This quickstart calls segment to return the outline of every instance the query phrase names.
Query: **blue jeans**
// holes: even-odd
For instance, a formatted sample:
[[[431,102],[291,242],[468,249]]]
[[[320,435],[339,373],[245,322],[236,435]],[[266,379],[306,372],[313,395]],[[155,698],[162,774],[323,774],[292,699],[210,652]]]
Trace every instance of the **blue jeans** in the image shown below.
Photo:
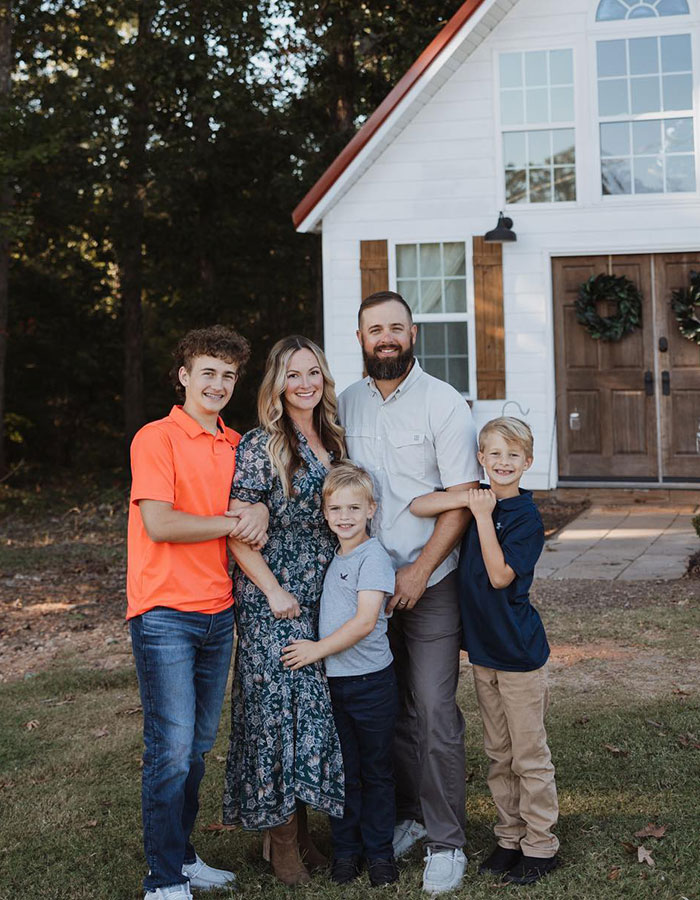
[[[195,860],[195,851],[189,840],[198,810],[198,790],[204,771],[204,756],[213,746],[218,727],[231,660],[233,633],[233,608],[211,615],[157,607],[129,620],[144,717],[144,746],[142,785],[142,804],[144,848],[150,871],[143,884],[146,890],[187,882],[181,866]]]
[[[394,729],[398,708],[398,690],[393,664],[383,670],[366,675],[328,678],[334,716],[340,740],[345,772],[345,808],[343,818],[330,818],[334,858],[346,858],[353,855],[363,855],[368,859],[393,859],[392,841],[395,822],[395,793],[393,771],[393,749]]]

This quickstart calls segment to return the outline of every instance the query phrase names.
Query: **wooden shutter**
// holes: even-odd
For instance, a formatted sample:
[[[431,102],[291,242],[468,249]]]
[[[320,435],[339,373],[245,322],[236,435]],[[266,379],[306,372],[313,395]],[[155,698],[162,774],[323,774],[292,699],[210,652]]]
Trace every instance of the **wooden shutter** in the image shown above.
[[[482,236],[474,236],[473,241],[473,258],[475,301],[475,326],[478,399],[505,399],[506,392],[505,377],[505,355],[502,260],[502,244],[485,242]]]
[[[388,242],[384,240],[360,241],[361,296],[361,300],[378,291],[388,291]]]

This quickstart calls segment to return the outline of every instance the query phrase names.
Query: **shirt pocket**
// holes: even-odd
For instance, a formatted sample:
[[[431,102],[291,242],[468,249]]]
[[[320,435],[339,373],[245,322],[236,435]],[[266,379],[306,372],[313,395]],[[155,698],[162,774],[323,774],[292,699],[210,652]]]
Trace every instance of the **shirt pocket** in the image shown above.
[[[373,427],[368,423],[346,428],[345,435],[346,446],[349,457],[356,463],[371,469],[375,467],[377,463],[375,457],[376,433]]]
[[[393,473],[421,480],[425,478],[426,463],[425,452],[425,432],[396,429],[389,434],[390,451],[388,461],[389,468]]]

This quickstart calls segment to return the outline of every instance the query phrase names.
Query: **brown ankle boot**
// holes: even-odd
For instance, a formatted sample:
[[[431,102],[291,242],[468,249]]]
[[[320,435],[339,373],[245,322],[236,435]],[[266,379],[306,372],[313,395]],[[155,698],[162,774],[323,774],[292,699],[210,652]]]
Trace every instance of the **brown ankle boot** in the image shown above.
[[[306,804],[297,802],[297,836],[299,849],[302,861],[306,867],[310,872],[328,867],[329,861],[315,845],[308,830],[307,809]]]
[[[267,830],[263,842],[263,857],[270,861],[275,877],[286,885],[293,886],[310,882],[310,875],[301,860],[297,843],[297,816],[293,815],[286,823]]]

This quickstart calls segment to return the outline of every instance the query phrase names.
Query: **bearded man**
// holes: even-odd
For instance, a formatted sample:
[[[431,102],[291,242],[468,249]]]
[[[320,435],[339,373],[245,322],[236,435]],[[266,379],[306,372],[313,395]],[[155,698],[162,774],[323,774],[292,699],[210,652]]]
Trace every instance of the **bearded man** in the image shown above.
[[[345,428],[349,458],[373,474],[379,506],[371,528],[390,555],[396,569],[396,589],[386,608],[394,613],[388,627],[402,701],[395,738],[395,765],[397,820],[394,836],[394,855],[404,855],[417,841],[424,840],[427,848],[422,890],[434,894],[456,889],[465,871],[465,788],[464,721],[456,701],[461,630],[456,574],[459,542],[471,516],[467,509],[447,512],[434,519],[413,517],[408,508],[414,497],[437,489],[460,490],[478,487],[481,470],[477,460],[476,432],[467,402],[453,387],[425,372],[413,355],[417,332],[409,306],[398,292],[382,291],[367,297],[360,305],[357,334],[368,376],[345,390],[339,398],[339,416]]]

